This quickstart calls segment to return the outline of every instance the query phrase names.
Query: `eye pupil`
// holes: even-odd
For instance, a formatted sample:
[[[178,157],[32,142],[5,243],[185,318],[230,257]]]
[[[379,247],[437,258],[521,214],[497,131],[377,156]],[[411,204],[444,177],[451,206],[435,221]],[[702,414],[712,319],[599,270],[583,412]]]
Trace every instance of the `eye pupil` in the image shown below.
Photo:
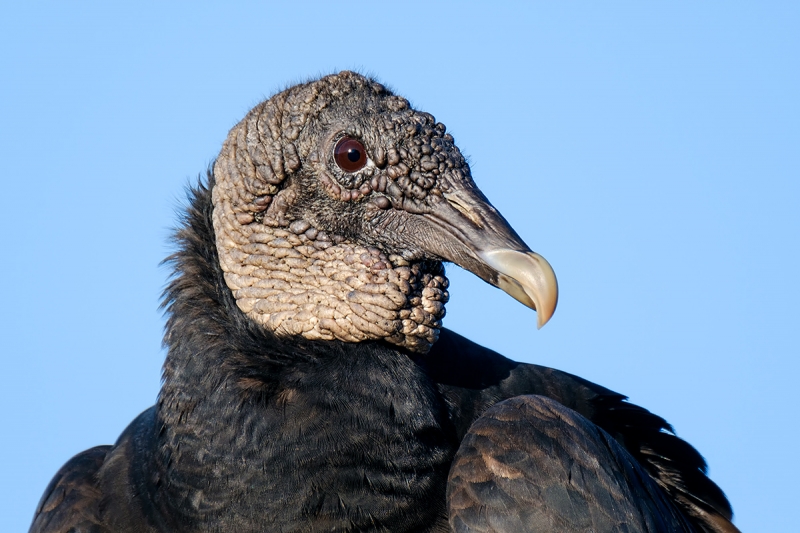
[[[335,162],[339,168],[345,172],[350,173],[356,172],[364,167],[367,163],[366,150],[363,144],[358,140],[351,137],[345,136],[336,143],[333,154]]]

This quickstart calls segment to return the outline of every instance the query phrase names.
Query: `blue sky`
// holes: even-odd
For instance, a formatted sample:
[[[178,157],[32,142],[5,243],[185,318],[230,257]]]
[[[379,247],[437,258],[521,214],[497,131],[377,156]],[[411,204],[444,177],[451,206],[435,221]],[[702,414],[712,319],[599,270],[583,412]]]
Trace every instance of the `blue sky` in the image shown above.
[[[80,449],[113,442],[130,420],[156,400],[163,358],[159,296],[169,272],[158,264],[171,250],[168,239],[184,197],[183,189],[211,164],[228,130],[257,102],[293,82],[347,68],[370,73],[446,124],[471,162],[476,182],[529,245],[550,260],[560,280],[561,300],[553,321],[537,332],[533,312],[457,267],[449,267],[452,294],[445,325],[511,357],[569,371],[630,396],[631,400],[663,416],[709,460],[711,476],[729,495],[742,531],[788,531],[796,524],[798,415],[800,176],[800,7],[794,2],[666,2],[581,2],[475,5],[460,3],[370,5],[355,2],[319,3],[168,3],[7,2],[0,23],[0,158],[3,166],[2,329],[3,348],[0,531],[25,531],[44,487],[60,465]]]

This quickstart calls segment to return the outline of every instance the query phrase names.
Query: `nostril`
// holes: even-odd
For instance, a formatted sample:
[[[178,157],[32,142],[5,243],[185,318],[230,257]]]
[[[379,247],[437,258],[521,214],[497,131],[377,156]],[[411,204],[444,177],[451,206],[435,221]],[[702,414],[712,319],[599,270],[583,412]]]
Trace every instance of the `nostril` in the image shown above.
[[[464,199],[459,197],[459,191],[444,193],[442,194],[449,204],[457,210],[472,223],[479,228],[484,228],[484,224],[483,221],[479,215]]]

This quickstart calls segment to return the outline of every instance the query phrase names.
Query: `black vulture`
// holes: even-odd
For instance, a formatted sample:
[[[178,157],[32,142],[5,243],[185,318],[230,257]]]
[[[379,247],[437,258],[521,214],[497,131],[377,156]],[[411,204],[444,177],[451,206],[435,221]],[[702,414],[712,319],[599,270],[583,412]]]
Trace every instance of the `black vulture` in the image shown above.
[[[30,531],[35,533],[388,531],[527,532],[539,531],[652,532],[735,532],[731,509],[722,491],[706,476],[706,463],[695,449],[672,433],[668,422],[607,389],[559,370],[514,362],[441,326],[449,289],[442,262],[456,263],[536,310],[540,328],[556,310],[557,279],[545,259],[531,251],[474,184],[467,163],[443,125],[375,81],[353,72],[343,72],[286,89],[255,107],[231,131],[206,179],[191,190],[187,212],[175,236],[177,251],[168,259],[175,271],[165,291],[167,357],[158,402],[135,419],[113,445],[92,448],[67,461],[43,493]]]

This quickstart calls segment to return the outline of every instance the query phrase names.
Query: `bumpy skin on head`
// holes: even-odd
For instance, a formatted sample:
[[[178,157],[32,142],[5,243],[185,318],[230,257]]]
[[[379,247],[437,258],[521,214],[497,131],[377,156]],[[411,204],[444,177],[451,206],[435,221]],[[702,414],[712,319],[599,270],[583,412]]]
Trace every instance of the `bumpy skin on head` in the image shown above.
[[[449,531],[603,531],[736,533],[727,499],[707,476],[703,459],[691,446],[674,436],[667,422],[604,388],[556,370],[513,362],[440,326],[448,293],[441,262],[453,261],[537,310],[540,326],[554,313],[557,297],[556,279],[545,259],[530,251],[472,182],[468,166],[442,125],[368,78],[345,72],[285,90],[256,107],[232,130],[207,181],[191,191],[187,212],[175,236],[174,275],[163,295],[168,317],[164,339],[168,350],[158,402],[132,422],[113,446],[93,448],[68,461],[46,489],[32,523],[31,533],[115,533],[313,531],[437,532]],[[340,139],[353,139],[364,149],[346,161],[333,154]]]
[[[413,110],[405,99],[392,95],[382,85],[354,73],[344,72],[283,91],[252,110],[230,133],[215,165],[214,226],[226,281],[241,308],[250,317],[280,335],[301,335],[309,339],[356,341],[381,338],[414,351],[426,352],[436,340],[448,297],[446,277],[435,256],[420,248],[419,242],[442,240],[421,215],[434,212],[445,202],[444,195],[465,191],[478,195],[467,164],[444,127],[429,114]],[[333,147],[344,135],[358,139],[367,147],[367,166],[355,173],[344,172],[333,160]]]

